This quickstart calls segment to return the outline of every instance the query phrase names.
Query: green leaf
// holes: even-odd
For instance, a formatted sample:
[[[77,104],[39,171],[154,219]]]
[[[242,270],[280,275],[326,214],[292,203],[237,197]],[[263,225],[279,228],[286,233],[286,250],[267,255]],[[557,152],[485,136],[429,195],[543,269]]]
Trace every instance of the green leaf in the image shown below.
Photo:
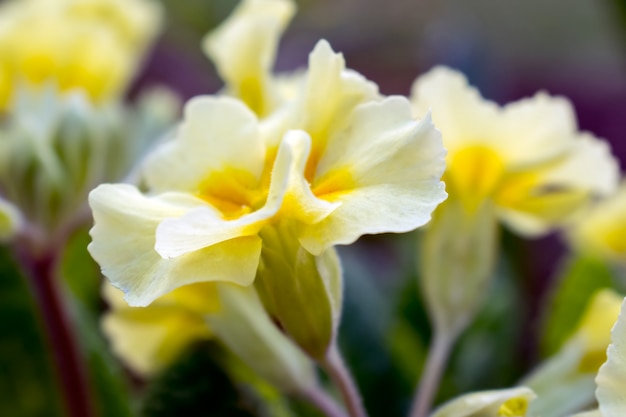
[[[572,333],[581,317],[590,298],[599,289],[613,286],[613,278],[610,267],[604,262],[598,259],[581,254],[570,259],[564,264],[560,271],[554,288],[546,304],[540,342],[541,351],[546,356],[550,356],[558,351],[562,344]]]
[[[34,301],[29,293],[26,281],[12,259],[6,248],[0,248],[0,340],[0,416],[23,417],[42,416],[51,417],[62,416],[62,407],[58,385],[51,363],[51,358]]]

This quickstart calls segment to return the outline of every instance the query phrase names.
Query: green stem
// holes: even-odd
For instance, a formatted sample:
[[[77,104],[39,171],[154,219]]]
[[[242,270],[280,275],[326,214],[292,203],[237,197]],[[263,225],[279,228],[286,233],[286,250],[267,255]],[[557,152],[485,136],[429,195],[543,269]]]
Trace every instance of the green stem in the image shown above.
[[[331,379],[339,389],[348,411],[349,417],[367,417],[367,413],[365,409],[357,387],[339,351],[334,343],[333,343],[325,360],[319,363],[328,374]]]
[[[438,390],[455,338],[451,337],[447,333],[436,330],[432,340],[425,366],[420,382],[416,390],[411,411],[409,417],[426,417],[431,408],[435,396]]]
[[[324,391],[319,387],[315,387],[301,394],[302,398],[314,406],[328,417],[347,417],[346,412]]]

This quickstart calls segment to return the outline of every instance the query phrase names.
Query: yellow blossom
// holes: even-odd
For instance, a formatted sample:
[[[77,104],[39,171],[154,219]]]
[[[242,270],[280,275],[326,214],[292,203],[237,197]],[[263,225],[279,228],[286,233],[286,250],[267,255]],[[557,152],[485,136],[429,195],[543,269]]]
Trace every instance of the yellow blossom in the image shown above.
[[[626,263],[626,184],[622,184],[620,188],[616,193],[601,201],[583,213],[577,221],[572,224],[567,234],[572,245],[581,251],[593,254],[607,260],[619,263]]]
[[[496,103],[483,99],[477,90],[469,86],[463,75],[451,69],[437,67],[419,78],[413,86],[412,99],[415,115],[423,115],[430,108],[435,123],[442,132],[444,143],[448,151],[445,179],[451,198],[459,199],[469,213],[487,200],[496,205],[498,218],[517,232],[526,235],[540,234],[561,223],[595,196],[608,194],[615,189],[618,178],[618,168],[607,144],[589,134],[578,131],[574,112],[570,103],[564,98],[550,96],[544,93],[500,107]]]
[[[147,308],[132,308],[124,301],[122,292],[108,284],[103,287],[104,298],[110,304],[111,310],[104,316],[102,324],[104,332],[112,343],[113,351],[122,358],[129,368],[141,375],[150,375],[171,364],[192,342],[210,338],[212,334],[205,322],[204,315],[219,310],[219,301],[215,285],[202,283],[180,288],[160,298]]]
[[[95,101],[104,101],[122,93],[133,75],[148,43],[154,36],[159,25],[160,10],[155,2],[146,0],[121,1],[117,0],[27,0],[8,2],[0,7],[0,48],[3,52],[0,58],[0,109],[6,106],[14,93],[15,87],[38,88],[45,84],[52,83],[63,92],[80,88]]]
[[[607,347],[611,341],[611,329],[618,317],[623,298],[611,289],[602,289],[592,297],[581,318],[575,331],[558,353],[544,362],[526,378],[521,383],[531,388],[539,395],[538,399],[532,403],[531,410],[533,415],[568,415],[588,405],[593,402],[594,384],[594,378],[600,367],[607,357]]]
[[[126,299],[133,305],[146,305],[158,297],[182,285],[203,281],[229,281],[248,286],[254,280],[262,244],[261,231],[280,220],[293,221],[298,239],[307,251],[317,256],[335,244],[349,244],[365,233],[409,231],[427,222],[431,212],[446,196],[439,178],[443,170],[443,151],[439,136],[428,119],[413,121],[408,101],[398,97],[358,104],[371,85],[361,78],[343,72],[343,60],[321,41],[311,55],[307,89],[282,135],[266,137],[268,133],[254,115],[240,102],[227,98],[201,97],[193,100],[186,106],[185,119],[176,139],[157,150],[148,160],[145,167],[149,196],[129,185],[103,185],[92,191],[90,198],[95,220],[90,251],[111,281],[126,292]]]
[[[507,389],[472,393],[461,396],[452,400],[435,410],[430,417],[525,417],[530,403],[536,397],[531,389],[524,387],[518,387]]]
[[[21,213],[19,211],[14,205],[0,197],[0,242],[6,241],[15,235],[21,227],[23,222]]]
[[[621,306],[621,310],[611,332],[611,343],[606,351],[607,358],[606,362],[601,366],[595,379],[597,387],[596,392],[596,397],[599,409],[583,413],[578,414],[574,417],[621,417],[626,415],[626,303],[626,299],[624,299]]]

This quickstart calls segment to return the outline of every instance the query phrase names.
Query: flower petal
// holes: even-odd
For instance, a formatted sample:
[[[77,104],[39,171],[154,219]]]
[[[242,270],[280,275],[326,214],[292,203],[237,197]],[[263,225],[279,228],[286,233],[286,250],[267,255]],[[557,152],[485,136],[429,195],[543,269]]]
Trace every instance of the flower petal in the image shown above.
[[[263,116],[273,107],[272,87],[269,80],[271,67],[273,65],[280,36],[295,12],[295,6],[292,1],[282,0],[246,0],[241,2],[230,17],[204,39],[203,46],[206,53],[214,62],[220,75],[225,81],[230,92],[239,97],[258,115]]]
[[[312,185],[314,194],[323,199],[341,202],[341,206],[319,223],[305,227],[301,239],[301,244],[314,254],[319,254],[331,245],[351,243],[363,234],[410,231],[426,223],[435,207],[447,197],[440,179],[445,166],[444,159],[445,154],[439,133],[434,127],[429,117],[417,122],[412,119],[409,102],[399,97],[393,97],[379,102],[369,102],[358,107],[354,112],[348,129],[330,138],[327,149],[319,164],[316,177]]]
[[[256,117],[240,101],[225,97],[200,96],[190,100],[185,107],[185,119],[174,141],[164,144],[148,157],[144,169],[147,183],[152,190],[157,192],[177,190],[198,193],[203,182],[214,172],[219,172],[228,169],[246,172],[258,179],[262,172],[265,160],[265,146],[258,134]]]
[[[206,339],[211,337],[211,332],[207,326],[203,316],[194,314],[188,310],[174,305],[156,305],[143,308],[136,308],[119,305],[115,302],[112,310],[106,313],[102,322],[102,329],[111,343],[114,352],[135,372],[142,375],[151,375],[171,364],[191,343],[200,339]],[[109,285],[104,291],[108,299],[120,300],[122,292]]]
[[[476,88],[469,86],[468,81],[462,73],[446,67],[435,67],[417,79],[412,86],[411,100],[413,107],[413,113],[419,117],[424,117],[430,110],[435,124],[443,132],[443,139],[446,147],[451,154],[460,148],[468,145],[479,145],[498,146],[498,141],[494,139],[497,131],[499,111],[496,103],[483,99]]]
[[[556,225],[562,225],[587,204],[591,201],[592,197],[609,193],[617,189],[619,178],[619,168],[606,143],[587,134],[578,135],[570,151],[556,162],[544,168],[525,173],[515,174],[505,181],[495,197],[500,210],[499,214],[503,221],[519,233],[532,236],[545,233]]]
[[[596,378],[597,388],[596,395],[599,405],[600,412],[603,417],[621,417],[626,415],[626,298],[622,305],[620,314],[612,330],[611,345],[609,345],[607,352],[607,360],[600,369]]]
[[[261,242],[258,237],[252,236],[235,239],[172,259],[162,259],[154,249],[157,226],[166,218],[180,216],[191,208],[204,204],[201,200],[182,194],[169,193],[156,197],[145,197],[134,187],[127,185],[101,185],[90,193],[90,204],[93,211],[95,223],[90,232],[93,240],[88,249],[96,261],[101,265],[103,273],[117,287],[126,293],[126,301],[133,306],[146,306],[157,298],[181,286],[197,282],[212,281],[226,281],[248,286],[254,278],[260,254]]]
[[[22,226],[23,220],[21,213],[14,205],[0,197],[0,242],[7,241],[17,233]]]
[[[501,130],[499,134],[506,147],[502,150],[508,166],[513,169],[543,162],[559,155],[565,151],[569,150],[572,137],[576,135],[577,125],[575,114],[571,104],[567,99],[560,97],[551,97],[544,93],[538,93],[533,97],[513,102],[505,106],[502,110]]]
[[[430,417],[488,417],[511,416],[521,417],[525,416],[528,404],[536,397],[532,390],[526,387],[518,387],[514,388],[479,392],[463,395],[450,401],[439,408]]]

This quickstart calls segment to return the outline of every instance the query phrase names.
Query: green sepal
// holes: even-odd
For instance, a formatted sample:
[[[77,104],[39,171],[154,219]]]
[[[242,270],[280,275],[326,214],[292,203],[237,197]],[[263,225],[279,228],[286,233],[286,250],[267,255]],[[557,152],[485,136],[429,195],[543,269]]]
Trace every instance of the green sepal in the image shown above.
[[[314,256],[303,248],[295,237],[293,226],[286,224],[278,224],[263,230],[262,235],[264,243],[261,256],[261,260],[255,283],[260,296],[267,310],[285,332],[306,352],[313,358],[320,361],[325,358],[328,350],[334,339],[340,316],[342,297],[342,273],[338,256],[332,247],[320,256]]]
[[[419,266],[421,278],[421,288],[431,319],[436,329],[453,337],[465,329],[473,319],[483,302],[490,285],[497,253],[496,247],[498,232],[494,206],[490,202],[486,201],[472,213],[467,212],[459,201],[450,199],[436,209],[432,220],[424,233]]]

